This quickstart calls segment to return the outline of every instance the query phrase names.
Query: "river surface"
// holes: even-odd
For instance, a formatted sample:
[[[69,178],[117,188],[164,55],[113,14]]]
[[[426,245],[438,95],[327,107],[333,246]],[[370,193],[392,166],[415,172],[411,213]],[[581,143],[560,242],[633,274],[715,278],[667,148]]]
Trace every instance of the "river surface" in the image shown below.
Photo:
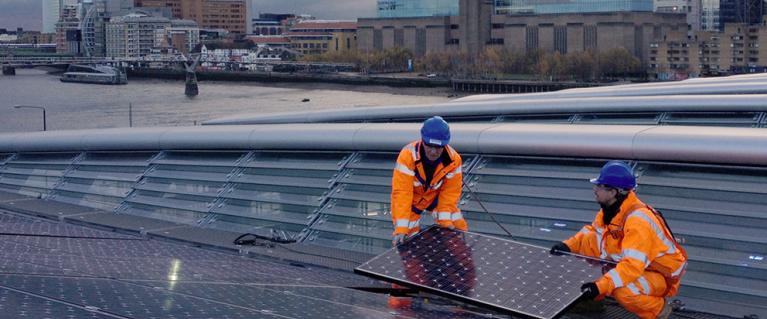
[[[27,108],[15,109],[13,105],[45,106],[47,130],[54,130],[126,127],[131,125],[129,113],[132,104],[132,127],[161,126],[191,126],[207,120],[241,114],[261,114],[375,106],[428,104],[446,102],[450,93],[447,88],[439,89],[373,87],[326,84],[289,83],[269,84],[253,82],[199,82],[200,96],[189,98],[184,95],[184,81],[129,78],[129,84],[119,86],[67,83],[59,82],[59,75],[52,75],[40,70],[18,69],[15,76],[0,76],[0,132],[42,131],[42,110]]]

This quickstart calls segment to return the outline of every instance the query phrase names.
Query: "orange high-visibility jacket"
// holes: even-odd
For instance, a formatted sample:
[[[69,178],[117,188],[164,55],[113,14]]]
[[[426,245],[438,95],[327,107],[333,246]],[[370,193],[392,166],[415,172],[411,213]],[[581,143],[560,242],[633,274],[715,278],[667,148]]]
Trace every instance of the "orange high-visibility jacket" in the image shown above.
[[[437,205],[431,209],[438,224],[443,227],[453,226],[457,229],[467,231],[467,226],[458,207],[462,186],[462,160],[458,152],[449,146],[445,146],[445,151],[449,159],[449,163],[439,162],[429,185],[422,185],[425,181],[425,172],[420,156],[421,140],[406,145],[399,154],[392,178],[391,206],[393,223],[395,229],[394,234],[410,234],[412,230],[419,229],[418,222],[421,213],[432,205],[436,199]]]
[[[666,279],[667,286],[665,296],[674,296],[678,290],[681,278],[687,265],[687,256],[685,251],[674,239],[664,221],[648,206],[639,200],[632,190],[621,205],[620,210],[609,225],[605,226],[603,222],[603,211],[600,210],[592,224],[584,226],[581,231],[563,242],[575,253],[618,262],[616,266],[595,282],[602,294],[610,295],[614,289],[629,285],[641,277],[646,270],[658,272]],[[590,248],[585,238],[595,232],[599,248]]]

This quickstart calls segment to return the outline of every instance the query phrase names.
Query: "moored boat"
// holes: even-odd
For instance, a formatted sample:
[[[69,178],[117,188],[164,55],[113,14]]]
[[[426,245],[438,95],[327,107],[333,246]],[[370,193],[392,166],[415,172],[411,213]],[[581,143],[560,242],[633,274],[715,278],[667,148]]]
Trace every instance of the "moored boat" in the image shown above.
[[[104,65],[91,66],[87,65],[70,65],[67,70],[62,76],[60,80],[63,82],[90,83],[97,84],[127,84],[127,76],[125,72],[115,67]]]

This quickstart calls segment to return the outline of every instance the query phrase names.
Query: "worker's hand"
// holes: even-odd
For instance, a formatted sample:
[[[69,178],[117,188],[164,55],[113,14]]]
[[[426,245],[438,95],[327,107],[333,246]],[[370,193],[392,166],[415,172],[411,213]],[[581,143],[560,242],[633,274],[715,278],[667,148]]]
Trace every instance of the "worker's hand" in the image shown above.
[[[593,282],[588,282],[590,283],[586,283],[581,286],[582,298],[583,298],[587,300],[592,300],[598,296],[600,295],[600,293],[597,285]]]
[[[393,246],[396,246],[402,243],[406,240],[406,235],[404,234],[396,234],[393,239],[392,242]]]
[[[550,254],[559,256],[563,254],[564,253],[570,253],[571,251],[569,247],[565,244],[562,242],[560,242],[551,247]]]

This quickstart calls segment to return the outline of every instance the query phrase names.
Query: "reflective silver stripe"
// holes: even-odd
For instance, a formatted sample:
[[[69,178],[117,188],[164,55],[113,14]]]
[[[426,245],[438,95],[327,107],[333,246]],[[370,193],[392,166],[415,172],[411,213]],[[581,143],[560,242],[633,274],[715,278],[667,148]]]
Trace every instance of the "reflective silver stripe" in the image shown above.
[[[632,283],[631,283],[626,287],[635,295],[637,295],[641,294],[641,293],[637,287]]]
[[[651,293],[649,282],[642,276],[641,275],[638,279],[638,281],[644,291],[645,296],[646,295],[650,295]]]
[[[676,252],[676,248],[674,244],[666,237],[665,233],[662,228],[657,225],[650,217],[646,215],[643,211],[638,210],[631,213],[627,219],[634,217],[637,217],[642,219],[649,224],[655,233],[658,238],[668,247],[666,254],[673,254]]]
[[[438,219],[441,220],[451,220],[451,213],[449,212],[437,212]]]
[[[591,233],[591,231],[585,226],[580,230],[580,234],[581,233],[585,235],[587,235]]]
[[[687,264],[686,260],[678,269],[671,274],[672,277],[676,277],[680,275],[683,272],[687,265]]]
[[[436,190],[440,188],[442,186],[444,181],[442,179],[441,181],[432,187],[432,189]]]
[[[615,288],[618,288],[623,287],[623,283],[621,278],[619,274],[616,270],[617,269],[612,269],[606,274],[610,277],[614,284]]]
[[[413,183],[414,187],[419,187],[423,185],[419,182],[419,181],[415,180]]]
[[[460,212],[455,212],[457,213],[452,213],[451,218],[452,221],[454,221],[458,220],[463,219],[462,213]]]
[[[606,249],[605,251],[602,244],[603,234],[604,230],[600,228],[596,227],[595,227],[597,235],[597,243],[600,253],[600,258],[602,259],[606,259],[607,255]]]
[[[410,229],[412,229],[419,226],[420,222],[420,219],[417,219],[417,220],[409,222],[408,227]]]
[[[415,172],[404,165],[398,162],[395,168],[397,168],[395,169],[407,175],[411,176],[415,176]]]
[[[458,166],[455,170],[445,175],[447,179],[452,179],[456,175],[462,173],[462,169],[461,166]]]
[[[415,146],[414,144],[410,144],[406,146],[406,149],[410,152],[412,157],[414,161],[418,159],[417,158],[418,155],[416,151]]]
[[[409,225],[409,219],[397,219],[396,222],[396,227],[408,227]]]
[[[624,257],[627,257],[635,259],[641,261],[644,265],[646,268],[649,264],[649,262],[647,256],[642,252],[638,250],[634,249],[624,249],[622,253]]]
[[[617,262],[621,260],[622,260],[623,256],[615,254],[611,254],[610,257],[613,260]]]

